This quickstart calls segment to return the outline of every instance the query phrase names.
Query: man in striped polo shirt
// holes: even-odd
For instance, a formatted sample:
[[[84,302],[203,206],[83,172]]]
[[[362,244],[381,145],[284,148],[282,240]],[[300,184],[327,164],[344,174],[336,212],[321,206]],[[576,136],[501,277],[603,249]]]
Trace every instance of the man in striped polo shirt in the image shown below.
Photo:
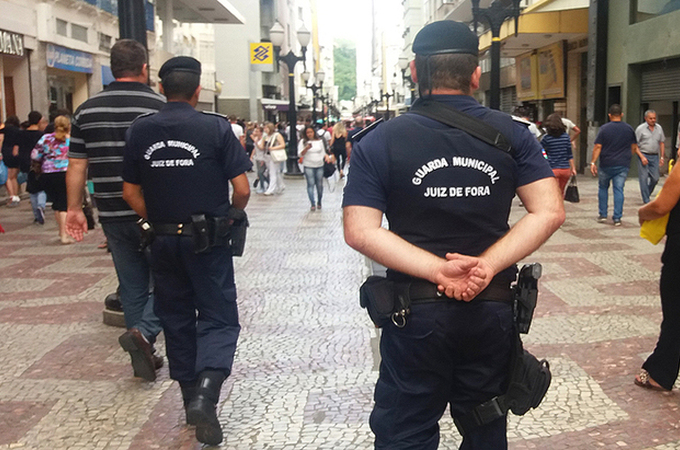
[[[164,364],[162,358],[154,354],[153,344],[161,328],[160,322],[153,311],[153,298],[149,265],[146,253],[140,250],[140,230],[136,223],[139,217],[122,198],[123,185],[122,174],[125,133],[134,119],[143,114],[157,112],[164,103],[164,98],[155,93],[145,84],[148,79],[147,54],[145,48],[134,40],[124,39],[118,41],[111,49],[111,69],[116,81],[81,105],[74,114],[69,155],[69,165],[66,178],[68,195],[67,232],[78,241],[83,240],[83,233],[87,233],[87,222],[82,210],[82,196],[88,169],[94,185],[94,194],[99,212],[99,218],[112,255],[120,287],[120,300],[123,307],[127,331],[119,339],[120,345],[130,354],[135,376],[151,381],[156,380],[156,370]]]

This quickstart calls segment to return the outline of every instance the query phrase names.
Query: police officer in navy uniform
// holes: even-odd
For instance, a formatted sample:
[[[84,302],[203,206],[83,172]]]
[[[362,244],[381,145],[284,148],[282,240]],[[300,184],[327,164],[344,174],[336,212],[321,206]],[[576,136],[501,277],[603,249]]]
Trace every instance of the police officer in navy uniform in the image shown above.
[[[565,220],[559,188],[535,138],[511,117],[481,106],[471,95],[479,87],[478,40],[465,24],[447,20],[426,25],[414,39],[411,72],[418,82],[421,98],[471,115],[500,131],[512,144],[512,153],[503,152],[462,130],[410,111],[377,127],[356,144],[343,201],[345,240],[350,246],[387,267],[387,278],[407,284],[413,303],[404,321],[389,322],[382,330],[380,375],[375,390],[375,405],[370,418],[376,449],[436,449],[439,442],[438,422],[449,404],[454,418],[505,392],[513,337],[513,315],[509,285],[518,271],[514,264],[537,249]],[[466,431],[460,449],[507,449],[506,419],[504,415],[487,424]],[[511,229],[507,224],[513,195],[517,194],[528,211]],[[389,230],[381,227],[383,213],[388,218]]]
[[[171,378],[180,383],[187,415],[187,423],[196,425],[196,438],[203,443],[217,446],[224,438],[215,412],[222,383],[231,371],[240,326],[238,319],[232,257],[227,231],[235,218],[242,218],[250,193],[246,172],[252,167],[229,123],[223,116],[195,111],[200,91],[201,64],[192,57],[176,57],[167,61],[159,71],[161,93],[167,97],[168,103],[157,113],[139,117],[127,131],[124,161],[124,198],[141,217],[147,219],[156,235],[151,245],[152,268],[155,284],[155,311],[163,324]],[[233,189],[233,197],[229,202],[229,183]]]

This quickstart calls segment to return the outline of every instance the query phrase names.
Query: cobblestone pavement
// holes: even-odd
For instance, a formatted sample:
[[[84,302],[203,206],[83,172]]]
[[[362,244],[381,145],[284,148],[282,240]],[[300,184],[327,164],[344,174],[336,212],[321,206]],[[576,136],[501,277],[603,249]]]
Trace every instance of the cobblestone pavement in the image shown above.
[[[303,180],[287,180],[287,189],[280,197],[253,196],[248,209],[251,225],[245,257],[235,259],[242,332],[233,373],[223,388],[219,417],[225,432],[224,449],[370,449],[373,437],[367,424],[377,372],[377,333],[358,304],[358,287],[368,270],[363,258],[343,244],[341,225],[341,187],[326,193],[323,211],[310,212]],[[118,347],[117,338],[122,330],[102,325],[103,297],[117,287],[110,256],[96,247],[104,240],[100,229],[90,233],[83,243],[66,246],[58,244],[53,216],[44,227],[33,224],[27,200],[17,209],[0,208],[0,222],[6,230],[0,241],[0,449],[200,449],[185,424],[178,386],[170,380],[165,366],[155,384],[133,379],[127,355]],[[636,179],[629,179],[622,227],[596,223],[596,181],[589,177],[580,177],[581,203],[567,205],[567,222],[530,260],[542,262],[544,271],[536,317],[525,343],[536,355],[550,359],[554,383],[540,408],[522,417],[509,416],[508,432],[511,449],[680,449],[680,403],[677,391],[662,394],[633,386],[633,376],[655,344],[661,318],[658,291],[661,246],[654,246],[639,238],[635,212],[640,203]],[[460,439],[448,417],[442,419],[442,449],[456,449]],[[523,210],[515,199],[514,220]]]

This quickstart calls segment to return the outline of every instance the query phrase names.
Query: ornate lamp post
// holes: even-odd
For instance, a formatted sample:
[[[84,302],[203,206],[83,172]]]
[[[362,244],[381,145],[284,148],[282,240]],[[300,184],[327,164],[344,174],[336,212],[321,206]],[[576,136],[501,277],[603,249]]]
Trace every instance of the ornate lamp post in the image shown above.
[[[402,80],[409,83],[411,106],[415,101],[415,84],[410,74],[407,77],[406,70],[409,66],[410,61],[406,55],[401,55],[398,60],[398,64],[401,70],[402,74]]]
[[[396,84],[397,86],[396,81],[392,81],[390,86],[392,90],[392,92],[385,92],[384,94],[382,88],[380,91],[381,100],[383,97],[386,101],[386,107],[385,120],[389,120],[390,116],[390,103],[389,101],[392,96],[393,98],[395,94]]]
[[[297,127],[297,118],[295,92],[295,65],[300,61],[305,62],[306,48],[310,41],[311,37],[311,33],[302,25],[297,34],[298,40],[301,46],[302,56],[300,57],[294,54],[291,49],[285,56],[278,55],[281,47],[284,41],[285,32],[278,20],[270,30],[270,39],[276,50],[277,55],[277,60],[285,63],[288,69],[289,91],[290,103],[289,101],[288,119],[290,131],[288,150],[287,171],[288,175],[302,176],[297,161],[297,148],[298,144]]]
[[[309,72],[305,71],[302,75],[303,80],[306,88],[312,90],[313,94],[312,111],[312,122],[315,127],[317,123],[316,104],[317,106],[317,92],[323,90],[323,82],[325,78],[325,73],[322,71],[317,72],[315,76],[315,81],[319,84],[313,83],[312,85],[308,85],[307,83],[310,77]]]
[[[474,21],[475,33],[477,32],[477,24],[483,17],[488,23],[492,32],[491,59],[490,88],[490,108],[500,110],[500,49],[501,45],[500,38],[500,28],[507,18],[515,18],[515,36],[517,36],[518,25],[518,21],[520,14],[520,0],[494,0],[488,8],[479,8],[480,0],[472,0],[472,13]]]

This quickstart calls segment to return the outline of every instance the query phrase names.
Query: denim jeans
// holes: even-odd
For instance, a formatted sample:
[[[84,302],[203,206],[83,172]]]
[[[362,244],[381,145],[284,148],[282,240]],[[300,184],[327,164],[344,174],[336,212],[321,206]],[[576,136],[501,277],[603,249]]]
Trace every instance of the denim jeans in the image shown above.
[[[30,200],[32,207],[34,218],[39,221],[44,220],[44,212],[46,205],[46,201],[47,197],[45,191],[40,191],[36,193],[30,193]],[[39,208],[42,208],[43,212],[41,214]]]
[[[153,291],[148,253],[139,250],[140,240],[140,230],[136,223],[131,221],[111,222],[102,223],[102,227],[107,239],[108,247],[111,252],[120,287],[120,299],[124,312],[124,316],[127,328],[138,328],[151,344],[155,341],[156,337],[161,330],[161,324],[153,309]]]
[[[643,165],[640,159],[638,157],[638,172],[641,196],[644,203],[648,203],[656,185],[657,185],[660,176],[659,169],[659,154],[644,154],[648,161],[648,165]]]
[[[599,217],[607,217],[608,203],[608,191],[611,180],[613,187],[614,206],[613,219],[615,221],[621,220],[624,200],[624,187],[629,168],[628,166],[614,166],[604,167],[600,166],[598,174],[598,195]]]
[[[314,188],[316,187],[318,198],[318,205],[321,205],[321,203],[323,192],[323,167],[308,167],[304,166],[304,173],[307,183],[307,190],[308,196],[312,206],[315,206],[317,203],[315,203]]]

